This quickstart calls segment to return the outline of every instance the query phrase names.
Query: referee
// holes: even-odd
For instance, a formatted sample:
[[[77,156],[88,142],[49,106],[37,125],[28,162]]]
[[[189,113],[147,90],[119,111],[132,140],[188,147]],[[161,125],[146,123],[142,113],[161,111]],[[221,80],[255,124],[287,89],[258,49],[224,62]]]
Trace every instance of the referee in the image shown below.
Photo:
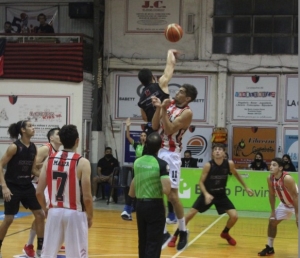
[[[165,161],[157,157],[157,153],[161,146],[162,140],[160,136],[157,132],[154,132],[149,135],[146,140],[147,154],[137,159],[134,163],[135,176],[130,186],[129,195],[137,198],[136,211],[137,222],[139,242],[139,258],[159,258],[161,253],[161,249],[163,241],[163,233],[165,222],[165,210],[163,200],[163,194],[169,195],[171,188],[171,183],[169,177],[169,166]]]

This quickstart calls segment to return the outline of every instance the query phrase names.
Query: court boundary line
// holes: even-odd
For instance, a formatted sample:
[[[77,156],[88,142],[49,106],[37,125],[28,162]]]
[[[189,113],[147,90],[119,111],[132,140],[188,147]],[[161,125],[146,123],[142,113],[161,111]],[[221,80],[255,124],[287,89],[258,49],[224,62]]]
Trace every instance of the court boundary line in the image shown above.
[[[172,258],[176,258],[177,257],[187,248],[191,245],[197,240],[212,227],[227,214],[225,213],[223,214],[212,223],[200,233],[191,241],[190,241],[185,249],[176,253]]]

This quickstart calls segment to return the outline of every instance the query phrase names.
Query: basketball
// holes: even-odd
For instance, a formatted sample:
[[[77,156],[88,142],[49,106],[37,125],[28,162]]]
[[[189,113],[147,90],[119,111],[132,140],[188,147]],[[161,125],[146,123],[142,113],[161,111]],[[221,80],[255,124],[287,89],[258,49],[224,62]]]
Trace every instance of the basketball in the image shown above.
[[[180,25],[173,23],[168,25],[165,30],[165,36],[167,40],[171,42],[175,42],[179,41],[182,37],[183,35],[183,31]]]

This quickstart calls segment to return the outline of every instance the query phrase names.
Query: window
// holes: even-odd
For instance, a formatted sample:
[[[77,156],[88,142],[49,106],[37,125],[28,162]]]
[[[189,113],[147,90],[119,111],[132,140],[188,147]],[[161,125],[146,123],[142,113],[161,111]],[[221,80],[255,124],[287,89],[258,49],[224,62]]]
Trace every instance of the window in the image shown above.
[[[214,0],[213,37],[213,53],[224,54],[287,54],[298,55],[298,2],[297,0]]]

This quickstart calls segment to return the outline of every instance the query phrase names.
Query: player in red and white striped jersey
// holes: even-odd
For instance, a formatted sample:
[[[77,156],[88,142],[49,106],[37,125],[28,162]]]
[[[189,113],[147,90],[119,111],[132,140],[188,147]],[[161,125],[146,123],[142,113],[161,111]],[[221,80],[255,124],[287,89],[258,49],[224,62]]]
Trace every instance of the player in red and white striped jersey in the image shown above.
[[[180,180],[181,154],[182,144],[181,140],[185,132],[189,127],[191,123],[193,114],[191,110],[188,106],[188,103],[195,100],[197,96],[197,90],[193,85],[187,84],[183,84],[179,89],[175,96],[173,101],[166,99],[162,102],[156,97],[152,97],[152,102],[156,109],[155,113],[152,120],[152,126],[154,130],[158,130],[162,138],[162,147],[158,153],[158,157],[168,162],[170,168],[169,172],[171,181],[171,191],[168,197],[169,202],[171,202],[174,208],[179,224],[179,241],[177,246],[177,250],[182,250],[187,246],[188,240],[188,233],[186,229],[183,207],[179,199],[178,191]],[[164,235],[164,239],[163,248],[171,240],[171,236],[167,231],[165,226]]]
[[[59,149],[61,145],[60,139],[58,134],[60,129],[59,127],[52,128],[48,131],[47,136],[49,142],[42,146],[38,148],[36,162],[38,170],[42,167],[43,163],[46,159],[48,157],[52,154],[56,153]],[[35,257],[35,253],[33,244],[36,234],[35,223],[35,219],[32,223],[31,229],[30,231],[28,240],[23,249],[23,251],[26,255],[28,257]],[[35,176],[32,182],[36,189],[37,186],[38,178],[38,177]],[[47,200],[49,199],[48,197]]]
[[[281,158],[274,158],[270,165],[270,174],[267,179],[269,191],[269,200],[271,208],[271,213],[268,226],[268,243],[265,249],[258,253],[259,256],[266,256],[271,255],[275,253],[273,243],[277,233],[277,225],[284,220],[290,219],[294,213],[295,215],[297,228],[298,226],[298,188],[295,181],[288,173],[283,171],[284,162]],[[275,196],[277,196],[280,200],[279,206],[275,209]]]
[[[79,142],[79,135],[76,126],[72,125],[64,125],[59,132],[60,139],[64,147],[63,150],[51,155],[44,163],[40,176],[36,192],[37,197],[40,204],[47,215],[47,219],[44,237],[44,243],[42,253],[42,257],[56,257],[62,243],[66,242],[66,257],[79,257],[84,258],[88,257],[88,228],[92,226],[93,210],[93,204],[91,192],[91,179],[90,181],[91,171],[90,162],[75,152]],[[49,209],[47,209],[44,191],[47,186],[50,200]]]

